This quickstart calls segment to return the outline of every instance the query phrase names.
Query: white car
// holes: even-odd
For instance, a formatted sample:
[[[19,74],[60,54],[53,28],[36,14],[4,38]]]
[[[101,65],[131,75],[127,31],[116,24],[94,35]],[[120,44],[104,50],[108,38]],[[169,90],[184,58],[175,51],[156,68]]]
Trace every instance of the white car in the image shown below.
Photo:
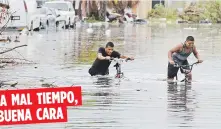
[[[65,27],[66,28],[70,27],[74,27],[75,25],[75,13],[72,3],[68,1],[51,1],[49,2],[44,2],[46,3],[42,6],[44,7],[53,8],[58,10],[60,15],[58,18],[59,21],[64,21]]]
[[[42,28],[51,27],[56,27],[56,25],[58,25],[57,17],[59,17],[59,14],[56,12],[59,12],[55,9],[53,8],[41,7],[43,8],[39,8],[36,15],[38,15],[39,18],[40,16],[40,23]]]

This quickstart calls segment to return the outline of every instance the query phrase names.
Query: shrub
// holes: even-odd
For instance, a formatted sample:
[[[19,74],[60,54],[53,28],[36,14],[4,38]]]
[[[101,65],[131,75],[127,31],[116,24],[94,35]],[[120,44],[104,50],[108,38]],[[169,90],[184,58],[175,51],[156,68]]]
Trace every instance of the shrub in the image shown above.
[[[163,18],[172,19],[176,19],[177,17],[177,11],[175,9],[171,8],[166,8],[161,4],[157,4],[153,7],[155,8],[151,10],[148,14],[148,18],[152,17],[155,18]]]
[[[200,3],[190,5],[189,7],[185,9],[183,14],[178,17],[183,18],[181,19],[191,21],[195,22],[199,22],[201,20],[205,20],[207,19],[214,23],[218,22],[219,20],[220,22],[221,16],[221,1],[204,1],[202,2],[198,2]]]

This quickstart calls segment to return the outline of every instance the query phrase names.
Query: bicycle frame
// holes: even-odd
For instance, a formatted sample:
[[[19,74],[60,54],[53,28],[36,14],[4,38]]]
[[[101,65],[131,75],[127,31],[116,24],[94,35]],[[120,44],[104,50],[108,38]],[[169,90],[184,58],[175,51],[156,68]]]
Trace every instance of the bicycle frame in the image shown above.
[[[121,63],[124,61],[128,62],[126,61],[131,59],[126,59],[126,60],[118,58],[111,58],[110,61],[114,61],[117,63],[113,66],[116,67],[116,72],[117,70],[115,77],[116,78],[122,78],[124,74],[123,73],[121,70]]]
[[[196,62],[190,65],[181,65],[175,64],[174,67],[179,67],[182,71],[183,69],[183,73],[181,73],[185,75],[185,78],[179,82],[185,82],[185,86],[188,82],[188,74],[191,73],[192,69],[194,65],[199,63],[200,62]],[[186,67],[189,67],[191,69],[186,69]],[[176,76],[176,80],[178,80],[177,74]]]

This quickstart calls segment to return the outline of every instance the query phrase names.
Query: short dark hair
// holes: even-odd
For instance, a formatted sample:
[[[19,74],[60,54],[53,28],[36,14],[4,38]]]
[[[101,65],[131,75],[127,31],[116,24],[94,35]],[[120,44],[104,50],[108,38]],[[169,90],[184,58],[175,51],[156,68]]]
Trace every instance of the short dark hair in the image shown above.
[[[109,47],[114,47],[114,44],[112,42],[108,42],[106,45],[106,47],[111,46]]]
[[[194,41],[194,37],[192,36],[188,36],[186,39],[186,41]]]

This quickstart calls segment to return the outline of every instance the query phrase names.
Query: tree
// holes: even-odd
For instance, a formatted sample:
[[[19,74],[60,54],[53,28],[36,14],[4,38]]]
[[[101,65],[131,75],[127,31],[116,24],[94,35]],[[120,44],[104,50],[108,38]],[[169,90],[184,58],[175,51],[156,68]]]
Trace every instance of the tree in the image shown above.
[[[105,1],[100,1],[100,9],[98,11],[99,18],[101,21],[105,21],[106,13],[106,8],[107,2]]]

